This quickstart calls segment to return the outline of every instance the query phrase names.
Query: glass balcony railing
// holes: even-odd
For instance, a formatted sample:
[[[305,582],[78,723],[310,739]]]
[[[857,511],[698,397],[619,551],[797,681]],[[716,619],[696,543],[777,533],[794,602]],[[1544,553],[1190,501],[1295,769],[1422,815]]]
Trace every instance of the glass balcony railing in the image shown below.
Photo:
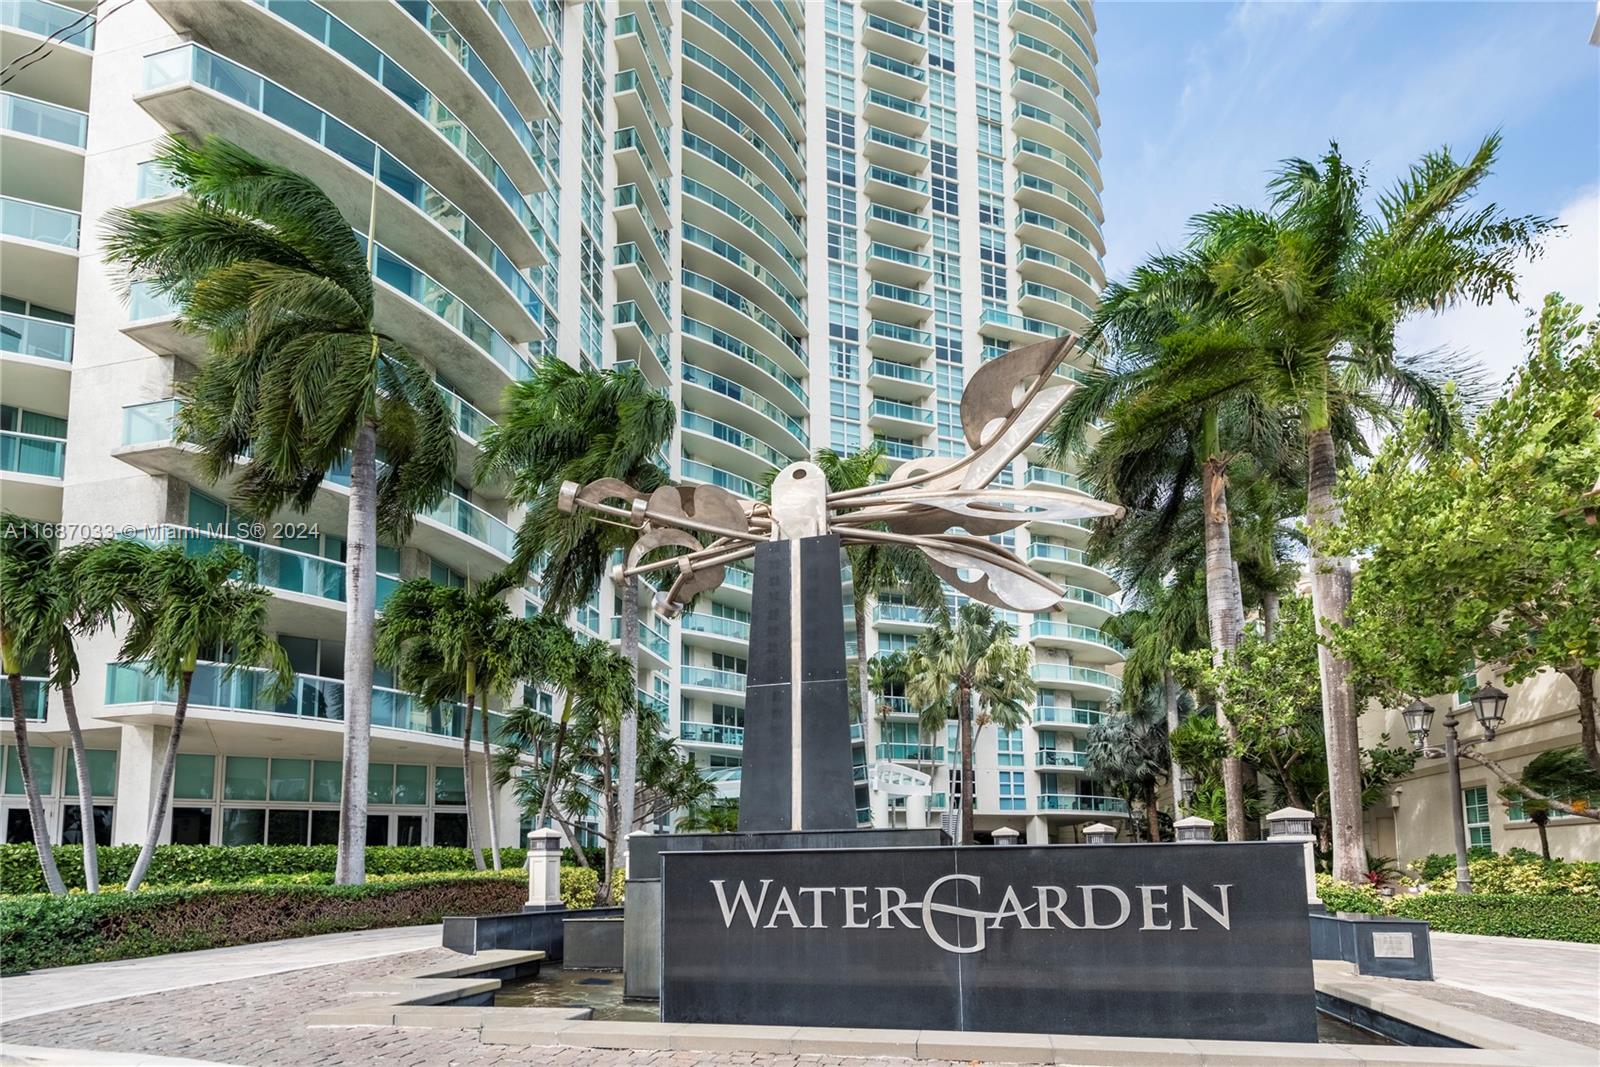
[[[1035,766],[1043,768],[1060,768],[1082,770],[1086,764],[1086,753],[1071,750],[1059,749],[1046,749],[1036,752]]]
[[[177,303],[170,295],[159,292],[150,282],[136,282],[131,285],[128,304],[129,322],[139,322],[177,317],[178,312]]]
[[[0,92],[0,128],[16,133],[83,149],[86,142],[87,114],[77,110],[8,92]]]
[[[910,743],[885,742],[875,745],[876,759],[885,760],[931,763],[940,763],[944,761],[945,750],[943,746],[925,745]]]
[[[1094,669],[1055,663],[1035,663],[1032,669],[1033,680],[1039,685],[1063,684],[1068,685],[1085,684],[1120,692],[1121,680],[1106,672]]]
[[[1102,594],[1079,586],[1065,586],[1065,600],[1091,606],[1113,614],[1117,613],[1120,609],[1116,602]]]
[[[923,32],[903,25],[873,12],[869,12],[866,21],[867,28],[893,36],[912,44],[919,45],[925,45],[926,39]]]
[[[867,66],[881,69],[919,83],[926,83],[927,75],[924,69],[868,49],[864,55]]]
[[[750,635],[750,625],[747,621],[699,612],[688,612],[681,617],[681,627],[686,632],[703,634],[728,638],[748,642]]]
[[[684,315],[681,325],[682,334],[709,344],[752,365],[765,372],[790,392],[803,401],[808,400],[805,388],[798,378],[786,371],[773,360],[742,340],[697,319]]]
[[[754,301],[735,290],[693,270],[686,267],[681,271],[682,288],[708,296],[752,320],[775,337],[802,363],[807,359],[805,344],[801,339],[784,328],[777,318]]]
[[[75,330],[73,325],[16,313],[0,312],[0,351],[71,364]]]
[[[985,308],[980,317],[980,327],[1003,327],[1046,338],[1055,338],[1068,331],[1065,327],[1039,319],[1015,314],[996,308]]]
[[[1097,812],[1099,813],[1129,815],[1129,807],[1126,801],[1117,798],[1093,795],[1065,793],[1041,793],[1038,798],[1038,809],[1045,811]]]
[[[809,450],[809,436],[803,424],[760,394],[738,383],[686,362],[682,366],[682,378],[685,383],[694,384],[723,396],[757,412],[780,425]]]
[[[873,359],[869,365],[869,375],[882,377],[932,387],[934,378],[931,371],[887,360]]]
[[[543,322],[543,305],[531,286],[491,237],[455,204],[371,140],[314,105],[255,72],[193,44],[145,57],[145,89],[158,89],[189,82],[211,90],[291,128],[329,151],[413,206],[436,223],[489,268],[536,321]],[[532,235],[537,236],[541,230],[526,200],[485,151],[483,165],[479,167]],[[457,122],[440,127],[441,135],[462,150],[470,162],[474,157],[461,138],[470,138],[465,126]],[[413,110],[424,105],[400,96]],[[398,70],[391,62],[384,70]],[[423,103],[432,98],[424,92]]]
[[[66,440],[15,431],[0,431],[0,471],[56,479],[63,478]]]
[[[711,27],[764,73],[779,96],[790,108],[795,117],[804,115],[804,110],[792,94],[785,79],[766,57],[745,38],[743,34],[713,12],[710,6],[695,0],[683,0],[682,7],[683,14],[693,17]],[[789,52],[783,52],[790,65],[790,75],[798,80],[798,72],[794,66],[794,58]],[[759,23],[764,21],[757,9],[749,8],[746,13]]]
[[[225,677],[223,665],[201,661],[191,682],[190,707],[269,713],[341,722],[344,717],[344,681],[310,675],[296,675],[290,694],[277,702],[266,698],[267,674],[257,669],[241,669]],[[466,711],[464,705],[425,704],[407,692],[374,685],[372,692],[372,726],[456,738],[462,737]],[[107,665],[106,704],[176,703],[176,691],[141,663]],[[491,738],[499,738],[504,730],[504,716],[491,711]]]
[[[870,294],[874,296],[920,307],[928,308],[932,307],[932,294],[923,291],[874,280]]]
[[[745,692],[747,676],[743,674],[706,667],[685,665],[680,670],[681,685],[735,692]]]
[[[781,258],[797,278],[803,279],[807,277],[804,267],[779,236],[747,209],[719,191],[684,174],[681,181],[683,194],[692,199],[706,203],[748,229]]]
[[[487,64],[442,12],[426,0],[409,0],[400,6],[432,35],[446,55],[456,62],[485,93],[530,155],[538,155],[528,122]],[[533,59],[509,15],[497,2],[491,9],[505,39],[515,49],[520,44],[519,59],[526,55],[524,70],[533,70]],[[303,7],[307,0],[287,0],[285,6]],[[269,8],[285,0],[268,0]],[[304,19],[290,19],[300,26]],[[342,29],[348,29],[333,19]]]
[[[1091,286],[1098,287],[1092,275],[1082,266],[1068,258],[1030,244],[1021,244],[1019,253],[1021,261],[1040,263],[1064,271]]]
[[[917,346],[932,347],[932,332],[882,320],[873,320],[868,329],[869,336],[875,336]]]
[[[1059,15],[1043,4],[1034,2],[1034,0],[1013,0],[1013,7],[1015,11],[1031,15],[1050,24],[1075,42],[1086,57],[1094,54],[1078,33]],[[1076,3],[1071,4],[1076,10]]]
[[[1099,189],[1099,180],[1082,166],[1063,152],[1030,138],[1018,136],[1015,142],[1015,161],[1020,164],[1026,161],[1022,157],[1026,155],[1045,159],[1065,169],[1081,179],[1092,192]]]
[[[692,721],[681,721],[680,726],[680,738],[685,742],[693,744],[712,744],[739,747],[743,745],[743,727]]]
[[[735,246],[711,233],[690,223],[683,223],[682,238],[685,246],[696,246],[712,253],[727,261],[748,274],[781,300],[793,313],[797,320],[804,322],[806,317],[803,305],[790,289],[770,270]]]
[[[1126,648],[1120,641],[1096,628],[1075,624],[1043,620],[1032,622],[1030,633],[1031,638],[1055,638],[1072,640],[1100,645],[1118,652],[1125,652]]]
[[[70,249],[78,248],[80,217],[78,213],[9,196],[0,196],[0,232],[7,236]]]
[[[507,524],[476,505],[452,493],[445,496],[443,500],[432,508],[418,514],[451,528],[488,547],[501,556],[509,558],[515,554],[515,533]]]
[[[868,167],[867,177],[869,181],[875,181],[918,193],[927,193],[931,187],[928,180],[915,177],[875,164]]]
[[[897,438],[875,435],[873,440],[883,451],[886,456],[899,461],[906,461],[927,458],[933,455],[933,449]]]
[[[668,80],[658,67],[649,49],[645,48],[642,52],[659,96],[663,101],[671,101]],[[639,35],[642,41],[642,24],[636,14],[628,14],[618,17],[614,25],[613,36],[618,39],[630,36]],[[670,39],[666,35],[657,33],[663,43]],[[655,20],[655,24],[660,30],[660,23]]]
[[[211,530],[168,524],[138,531],[129,535],[131,539],[155,546],[180,545],[188,556],[202,556],[210,553],[215,545],[226,544],[236,547],[256,563],[256,582],[277,592],[286,592],[342,603],[346,602],[346,567],[344,562]],[[397,576],[378,574],[376,606],[379,611],[400,580]]]
[[[896,622],[923,625],[929,624],[929,620],[921,608],[914,605],[880,601],[873,609],[873,622]]]
[[[1026,554],[1029,560],[1045,560],[1068,563],[1095,568],[1087,553],[1082,550],[1063,545],[1039,541],[1033,541],[1028,545]]]
[[[683,478],[714,485],[747,498],[757,498],[760,489],[753,481],[706,463],[691,459],[686,455],[681,464]]]
[[[1032,721],[1037,725],[1056,725],[1086,727],[1092,727],[1106,720],[1112,713],[1102,709],[1058,704],[1035,706],[1031,713]]]
[[[122,444],[126,446],[173,441],[178,402],[174,397],[140,404],[123,407],[123,425]]]
[[[908,421],[931,427],[935,421],[932,412],[917,406],[879,398],[875,398],[870,413],[904,421]]]
[[[88,12],[43,0],[0,0],[0,24],[85,49],[92,49],[95,21]]]
[[[1092,495],[1092,490],[1078,477],[1069,473],[1029,463],[1025,468],[1024,483],[1039,483],[1072,490]]]
[[[869,258],[882,259],[918,269],[931,271],[931,257],[927,254],[914,252],[881,242],[874,242],[869,245],[868,254]]]
[[[904,715],[916,714],[916,710],[912,706],[909,698],[902,696],[881,696],[876,698],[876,703],[879,711],[889,714]]]
[[[670,661],[670,645],[665,636],[653,629],[640,618],[639,623],[639,645],[663,662]],[[622,621],[620,617],[614,616],[612,620],[611,636],[613,640],[621,641]]]
[[[458,432],[476,444],[495,423],[472,404],[451,390],[439,384],[438,389],[451,414],[453,423]]]
[[[877,88],[869,88],[867,95],[867,103],[919,119],[927,119],[928,111],[925,105]]]
[[[730,564],[725,571],[724,586],[736,588],[747,591],[753,589],[753,572]]]
[[[777,467],[785,466],[790,461],[787,455],[751,434],[731,425],[707,417],[688,410],[682,412],[681,423],[683,430],[707,435],[742,450],[767,463]]]
[[[49,686],[49,679],[45,677],[25,676],[22,679],[22,699],[25,718],[32,721],[43,721],[47,719]],[[10,685],[0,685],[0,716],[9,722],[13,714],[13,708]]]
[[[903,135],[875,126],[869,126],[867,130],[866,141],[883,145],[925,159],[929,158],[928,142]]]
[[[166,168],[154,161],[144,161],[137,166],[136,199],[141,200],[159,199],[179,193],[180,189],[175,183],[171,174]]]

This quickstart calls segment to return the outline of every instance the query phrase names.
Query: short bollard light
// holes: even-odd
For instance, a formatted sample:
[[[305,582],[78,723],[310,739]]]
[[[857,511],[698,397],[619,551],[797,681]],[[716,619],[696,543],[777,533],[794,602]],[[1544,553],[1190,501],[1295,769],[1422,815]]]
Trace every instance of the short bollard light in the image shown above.
[[[991,836],[996,845],[1013,845],[1017,844],[1020,834],[1015,829],[1008,827],[1001,827],[993,832]]]
[[[1277,842],[1298,843],[1302,845],[1308,905],[1321,911],[1321,902],[1316,890],[1313,821],[1313,812],[1286,806],[1265,816],[1268,840]]]
[[[632,879],[632,856],[633,846],[638,838],[653,836],[650,830],[637,830],[627,835],[626,839],[623,859],[624,867],[624,881]]]
[[[551,911],[564,909],[560,886],[560,869],[562,838],[560,832],[552,828],[532,830],[528,835],[528,861],[529,895],[524,911]]]
[[[1085,840],[1088,844],[1101,845],[1114,843],[1117,831],[1112,826],[1102,823],[1094,823],[1082,828],[1082,833]]]
[[[1177,843],[1189,843],[1212,842],[1214,822],[1201,816],[1193,815],[1175,822],[1174,829]]]

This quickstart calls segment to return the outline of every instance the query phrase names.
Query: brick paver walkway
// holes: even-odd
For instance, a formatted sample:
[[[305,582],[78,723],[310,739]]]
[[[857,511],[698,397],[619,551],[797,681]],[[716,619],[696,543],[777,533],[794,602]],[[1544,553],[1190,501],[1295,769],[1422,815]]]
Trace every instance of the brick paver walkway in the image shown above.
[[[868,1061],[841,1057],[650,1051],[638,1052],[480,1044],[475,1031],[385,1027],[307,1028],[301,1020],[312,1011],[353,999],[348,989],[354,982],[414,971],[459,956],[441,948],[121,999],[66,1011],[30,1016],[2,1026],[0,1039],[18,1044],[192,1058],[243,1067],[349,1067],[382,1064],[386,1067],[415,1067],[534,1063],[545,1065],[692,1067],[702,1064],[813,1067],[860,1067]],[[871,1067],[956,1067],[926,1060],[874,1059]]]

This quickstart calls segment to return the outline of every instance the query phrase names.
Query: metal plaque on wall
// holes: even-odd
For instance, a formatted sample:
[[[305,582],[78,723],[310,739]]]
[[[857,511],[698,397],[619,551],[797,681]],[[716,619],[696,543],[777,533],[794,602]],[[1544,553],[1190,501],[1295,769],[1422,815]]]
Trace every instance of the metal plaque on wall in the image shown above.
[[[1317,1016],[1300,846],[1257,842],[1203,845],[953,847],[663,853],[661,1015],[666,1022],[909,1028],[1315,1042]]]

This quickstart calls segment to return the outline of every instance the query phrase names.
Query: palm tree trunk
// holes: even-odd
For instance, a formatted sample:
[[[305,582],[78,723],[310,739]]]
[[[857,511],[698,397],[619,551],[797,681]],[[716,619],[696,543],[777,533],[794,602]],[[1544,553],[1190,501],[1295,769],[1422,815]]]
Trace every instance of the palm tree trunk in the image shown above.
[[[1162,682],[1163,696],[1169,740],[1178,728],[1179,698],[1177,682],[1170,669],[1163,671]],[[1181,793],[1182,768],[1176,756],[1172,754],[1169,746],[1171,784],[1175,819],[1182,810],[1183,800]]]
[[[959,729],[961,750],[961,844],[966,845],[975,844],[974,818],[975,810],[975,795],[973,777],[973,744],[972,719],[969,687],[963,682],[958,684],[958,704],[960,719]]]
[[[603,857],[605,868],[600,875],[597,906],[609,906],[612,898],[612,887],[614,860],[620,816],[619,789],[619,774],[603,730],[600,741],[600,766],[602,770],[602,827]]]
[[[619,730],[618,806],[617,813],[619,824],[611,829],[620,843],[633,828],[637,774],[638,736],[638,709],[636,700],[629,700],[624,707]],[[639,627],[638,606],[639,580],[635,578],[624,578],[621,591],[621,656],[633,667],[634,679],[637,685],[639,650]]]
[[[559,763],[572,708],[572,696],[570,692],[564,698],[563,709],[552,746],[550,767],[541,801],[536,828],[542,828],[551,814],[553,806],[553,798],[557,787]]]
[[[498,871],[502,870],[498,835],[498,820],[496,791],[493,780],[493,767],[491,747],[489,709],[485,698],[481,709],[482,747],[485,764],[485,779],[489,844],[493,870]]]
[[[93,893],[99,892],[98,857],[98,844],[95,834],[91,779],[81,727],[77,716],[73,686],[69,682],[60,687],[76,771],[81,826],[83,830],[83,863],[86,892]]]
[[[1150,842],[1159,843],[1161,839],[1159,817],[1154,780],[1148,780],[1144,788],[1144,800],[1146,812],[1148,833]]]
[[[1262,595],[1261,614],[1262,612],[1263,635],[1266,640],[1271,641],[1275,635],[1280,608],[1280,597],[1276,591],[1264,591]]]
[[[1236,647],[1242,625],[1232,554],[1225,463],[1215,455],[1215,448],[1208,448],[1209,453],[1202,465],[1206,597],[1213,664],[1220,666],[1226,655]],[[1238,743],[1237,730],[1227,713],[1227,695],[1220,686],[1216,695],[1216,716],[1229,745],[1223,760],[1227,840],[1245,840],[1242,761],[1237,752]],[[1214,434],[1215,413],[1208,413],[1209,435]]]
[[[467,845],[477,870],[485,870],[486,866],[478,844],[475,820],[473,816],[474,776],[471,766],[471,749],[475,695],[470,689],[466,694],[466,700],[463,731],[463,768],[464,798],[466,813]]]
[[[1542,856],[1544,860],[1548,861],[1552,858],[1550,850],[1547,832],[1548,815],[1535,820],[1535,824],[1538,830],[1540,840]]]
[[[865,737],[865,724],[869,717],[869,691],[866,654],[867,610],[864,597],[856,596],[853,600],[853,618],[855,630],[858,698],[859,704],[859,720],[863,725],[863,737]]]
[[[342,885],[364,884],[374,655],[377,533],[377,432],[370,419],[358,429],[353,448],[347,533],[344,701],[344,747],[336,883]],[[376,360],[377,337],[372,342]]]
[[[1340,521],[1343,512],[1334,496],[1337,469],[1332,432],[1324,425],[1308,433],[1307,503],[1310,537],[1312,599],[1319,639],[1318,657],[1328,766],[1330,819],[1333,842],[1333,877],[1357,885],[1365,875],[1365,852],[1363,836],[1359,742],[1348,660],[1335,654],[1331,641],[1333,629],[1345,622],[1352,586],[1352,575],[1348,559],[1325,556],[1322,550],[1323,529]]]
[[[193,671],[192,667],[181,675],[173,723],[163,759],[163,763],[154,801],[154,806],[145,841],[124,889],[130,893],[137,890],[145,878],[163,828],[172,787],[176,761],[192,685]]]
[[[28,804],[34,841],[47,889],[51,894],[66,894],[66,888],[56,865],[42,802],[32,765],[27,736],[27,719],[23,702],[22,679],[20,671],[7,671],[13,714],[14,740]]]
[[[1597,700],[1595,688],[1596,670],[1583,664],[1575,664],[1560,670],[1575,685],[1577,692],[1577,706],[1581,737],[1581,745],[1586,759],[1593,770],[1600,774],[1600,732],[1597,728]]]

